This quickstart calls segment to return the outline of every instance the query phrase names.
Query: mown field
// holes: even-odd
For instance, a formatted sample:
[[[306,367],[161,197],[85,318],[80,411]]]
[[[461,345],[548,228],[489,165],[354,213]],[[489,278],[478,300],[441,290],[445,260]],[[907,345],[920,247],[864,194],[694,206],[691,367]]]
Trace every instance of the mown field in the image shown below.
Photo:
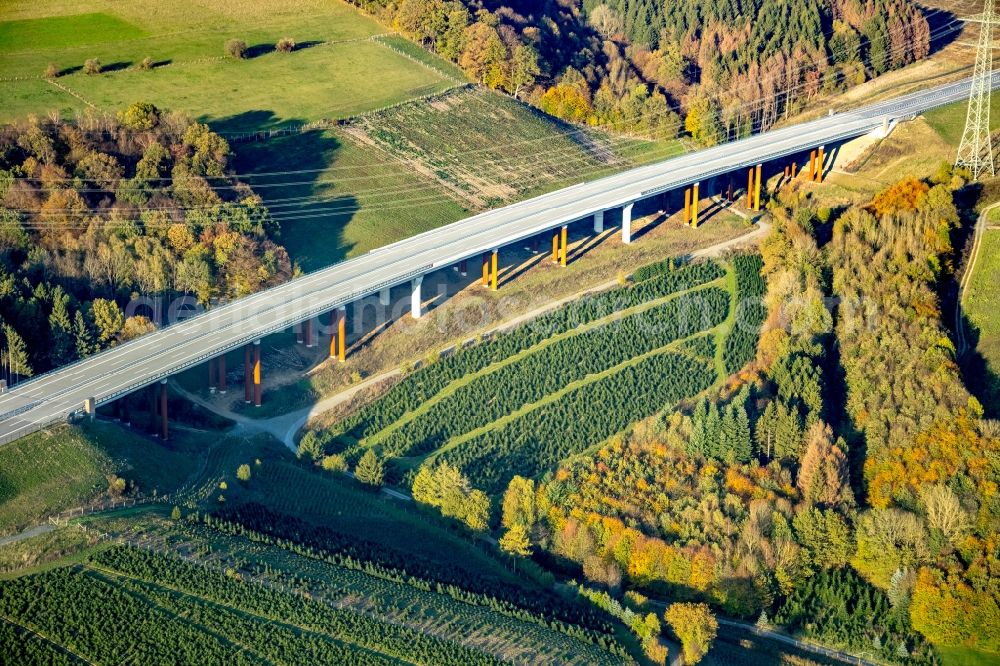
[[[678,141],[656,142],[611,136],[601,131],[576,127],[559,121],[505,96],[474,88],[462,88],[439,95],[426,102],[413,103],[367,115],[352,122],[346,129],[351,135],[438,181],[474,209],[493,207],[555,188],[595,178],[638,163],[680,154],[684,149]]]
[[[219,131],[243,131],[317,120],[343,118],[404,100],[438,92],[456,84],[455,73],[416,62],[370,37],[387,32],[385,28],[344,3],[307,0],[253,2],[248,0],[208,4],[187,0],[172,3],[85,1],[70,6],[50,0],[6,3],[0,27],[0,90],[6,103],[0,109],[0,123],[53,109],[67,115],[92,107],[110,112],[140,99],[209,121]],[[231,38],[246,41],[249,58],[239,61],[224,57],[224,43]],[[275,53],[274,44],[283,37],[292,37],[298,46],[292,53]],[[99,60],[104,71],[95,75],[84,74],[81,66],[90,58]],[[42,78],[50,62],[61,74],[52,80]],[[148,71],[138,67],[147,56],[155,65]]]
[[[584,298],[496,337],[458,351],[409,375],[380,398],[332,427],[306,433],[304,448],[320,445],[326,453],[342,453],[351,460],[370,447],[394,462],[392,471],[397,481],[424,461],[442,458],[460,467],[475,487],[499,493],[513,474],[535,476],[679,400],[693,396],[725,376],[751,345],[742,336],[751,326],[733,327],[735,292],[741,301],[748,290],[759,298],[759,280],[740,279],[745,261],[738,257],[739,271],[711,260],[680,267],[672,260],[637,270],[632,284]],[[742,333],[735,345],[727,342],[730,330]]]
[[[282,242],[307,272],[490,208],[680,152],[679,143],[659,144],[611,137],[601,132],[569,126],[500,94],[473,88],[461,88],[427,100],[419,100],[357,119],[343,127],[282,136],[236,145],[236,168],[264,199],[273,217],[282,224]]]
[[[957,148],[960,142],[965,123],[967,102],[963,101],[939,107],[921,114],[931,126],[947,142]],[[990,108],[991,130],[1000,129],[1000,94],[995,93],[991,95]]]

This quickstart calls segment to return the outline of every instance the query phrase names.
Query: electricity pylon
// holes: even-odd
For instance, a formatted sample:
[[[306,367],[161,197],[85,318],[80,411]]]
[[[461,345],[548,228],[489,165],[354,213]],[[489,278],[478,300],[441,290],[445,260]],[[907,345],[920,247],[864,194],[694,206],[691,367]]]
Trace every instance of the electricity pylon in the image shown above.
[[[984,174],[994,177],[995,171],[990,133],[990,100],[992,89],[993,57],[993,29],[1000,21],[994,13],[994,0],[984,0],[983,14],[963,19],[964,21],[980,23],[981,27],[977,49],[977,53],[970,91],[966,123],[958,151],[955,164],[971,171],[973,179],[977,180]]]

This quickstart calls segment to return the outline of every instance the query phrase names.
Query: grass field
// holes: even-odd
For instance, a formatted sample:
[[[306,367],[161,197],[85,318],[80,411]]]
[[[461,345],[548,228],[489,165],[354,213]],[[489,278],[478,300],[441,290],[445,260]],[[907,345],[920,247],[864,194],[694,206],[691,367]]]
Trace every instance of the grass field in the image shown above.
[[[936,108],[922,114],[926,120],[940,135],[946,142],[957,148],[965,125],[967,102],[963,101]],[[995,131],[1000,128],[1000,94],[994,92],[991,96],[990,109],[991,130]]]
[[[455,86],[454,71],[413,61],[371,37],[386,32],[381,25],[344,3],[307,0],[255,2],[239,0],[215,6],[190,0],[166,3],[93,0],[76,3],[70,8],[53,0],[6,3],[0,29],[0,86],[5,102],[0,111],[0,122],[55,109],[67,116],[91,106],[109,112],[141,99],[165,108],[185,111],[223,131],[244,131],[317,120],[342,118]],[[237,61],[223,57],[225,41],[231,38],[243,39],[249,47],[248,59]],[[291,53],[276,53],[273,45],[284,36],[292,37],[299,47]],[[85,59],[97,58],[105,70],[99,75],[85,75],[81,70]],[[40,79],[50,62],[62,75],[50,81]],[[150,72],[139,69],[138,65],[146,56],[156,64]]]
[[[987,398],[988,411],[994,414],[1000,413],[1000,318],[997,314],[1000,310],[1000,285],[997,281],[997,277],[1000,273],[1000,230],[987,228],[984,232],[975,271],[970,280],[968,293],[963,306],[969,321],[976,330],[978,341],[976,350],[984,363],[982,382],[983,395]]]
[[[114,464],[110,456],[98,448],[85,431],[76,428],[63,427],[36,433],[0,448],[0,533],[11,532],[47,515],[83,503],[107,488],[105,475],[113,471]]]
[[[983,652],[968,648],[958,647],[942,647],[936,646],[935,649],[940,657],[942,666],[996,666],[1000,661],[1000,655]]]

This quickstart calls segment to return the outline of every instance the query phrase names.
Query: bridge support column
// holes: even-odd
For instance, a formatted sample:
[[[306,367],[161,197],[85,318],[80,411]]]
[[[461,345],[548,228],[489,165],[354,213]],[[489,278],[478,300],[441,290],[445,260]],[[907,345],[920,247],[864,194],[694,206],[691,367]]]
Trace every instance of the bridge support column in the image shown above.
[[[748,171],[748,181],[746,193],[746,199],[747,197],[746,206],[748,209],[752,209],[753,204],[754,176],[754,170],[752,166]]]
[[[816,167],[815,181],[820,184],[823,182],[823,178],[825,155],[825,146],[819,146]]]
[[[160,430],[161,440],[168,441],[168,418],[167,379],[160,380],[159,391]]]
[[[790,175],[791,179],[797,178],[796,177],[798,173],[798,167],[797,162],[793,162],[791,168],[791,169]]]
[[[389,306],[391,301],[390,296],[390,287],[382,287],[379,292],[379,301],[381,305],[385,306]]]
[[[262,403],[262,393],[261,376],[262,372],[261,363],[261,341],[256,339],[253,343],[253,399],[255,407],[260,407]]]
[[[303,330],[301,322],[300,324],[294,324],[293,328],[295,335],[297,344],[303,344],[304,339],[303,336]]]
[[[490,271],[489,256],[487,252],[482,255],[482,286],[489,286],[490,276]]]
[[[336,310],[337,324],[337,357],[340,362],[346,361],[346,307],[341,306]]]
[[[311,348],[315,346],[314,335],[314,322],[311,317],[302,324],[304,331],[304,338],[306,348]]]
[[[784,168],[783,174],[783,178],[787,179],[789,176],[790,172],[790,168],[787,164]]]
[[[227,391],[226,368],[226,362],[225,355],[223,354],[217,358],[217,369],[218,389],[221,394],[225,394]]]
[[[754,205],[753,207],[754,211],[760,211],[760,203],[762,179],[762,164],[758,164],[755,169]]]
[[[252,400],[253,388],[253,369],[251,359],[251,345],[244,345],[244,383],[245,393],[244,400],[246,404],[250,404]]]
[[[419,276],[411,280],[411,316],[415,319],[421,318],[422,314],[422,301],[421,288],[423,276]]]
[[[813,181],[815,180],[816,170],[816,159],[817,151],[813,149],[810,153],[810,158],[809,175],[808,180]]]
[[[691,218],[691,188],[685,188],[684,195],[685,202],[684,205],[684,219],[683,217],[684,224],[690,224]]]
[[[568,247],[568,225],[563,225],[561,228],[561,240],[560,263],[562,267],[566,267],[567,263]]]
[[[700,183],[695,182],[692,188],[692,202],[691,221],[691,225],[693,228],[697,228],[699,215],[699,199],[700,201],[699,188]]]
[[[552,262],[557,263],[559,259],[559,255],[560,235],[558,230],[553,232],[552,243]]]
[[[604,210],[595,213],[594,216],[593,225],[594,233],[602,233],[604,230]]]
[[[498,249],[494,249],[491,254],[491,290],[496,291],[498,290]]]
[[[209,388],[210,393],[215,393],[217,386],[217,375],[216,377],[217,368],[216,363],[214,358],[210,358],[208,362]]]
[[[336,359],[341,362],[346,361],[346,307],[342,306],[330,312],[330,318],[329,323],[331,334],[329,349],[329,358]]]
[[[464,277],[467,276],[467,261],[464,259],[460,261],[459,268],[460,275]]]
[[[631,219],[634,202],[626,205],[622,208],[622,242],[629,245],[632,241],[631,236]]]

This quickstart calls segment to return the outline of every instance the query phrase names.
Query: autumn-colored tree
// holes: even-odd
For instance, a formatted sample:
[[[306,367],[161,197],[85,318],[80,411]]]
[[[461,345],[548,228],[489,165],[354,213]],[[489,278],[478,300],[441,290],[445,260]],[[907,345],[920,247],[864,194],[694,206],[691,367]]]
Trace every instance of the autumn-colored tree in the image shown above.
[[[930,188],[925,182],[914,178],[910,178],[898,182],[875,195],[869,207],[874,216],[881,218],[885,215],[902,211],[912,211],[917,209]]]
[[[856,552],[851,561],[854,568],[874,584],[884,589],[888,588],[893,574],[898,570],[909,568],[915,569],[929,560],[930,556],[927,531],[920,518],[911,512],[891,508],[887,509],[873,509],[862,514],[857,521],[856,539],[857,543]]]
[[[458,64],[474,79],[482,83],[487,73],[501,71],[507,60],[507,50],[499,35],[494,27],[480,21],[473,24],[465,29],[463,43],[463,48]]]
[[[847,506],[853,503],[853,495],[849,483],[848,460],[841,447],[833,442],[833,435],[831,427],[822,422],[817,422],[811,428],[806,438],[806,444],[801,460],[797,483],[804,500],[810,503],[828,506]]]
[[[718,623],[714,615],[706,604],[680,602],[669,605],[663,617],[681,642],[685,663],[691,665],[698,663],[708,652],[717,634]]]
[[[503,496],[502,505],[502,525],[508,528],[519,525],[529,532],[534,526],[538,518],[536,504],[534,480],[515,475],[511,480]]]
[[[590,103],[586,97],[580,90],[578,86],[566,83],[560,83],[549,88],[544,92],[539,101],[539,108],[553,116],[574,122],[583,122],[589,115],[591,111]]]
[[[713,146],[723,140],[723,129],[719,120],[719,111],[717,102],[706,93],[699,91],[688,103],[688,108],[685,120],[685,130],[698,142],[705,146]]]
[[[530,557],[532,553],[530,541],[523,527],[519,525],[514,525],[505,532],[501,537],[498,542],[501,549],[505,552],[514,556],[526,557]],[[514,561],[516,566],[516,558]]]

